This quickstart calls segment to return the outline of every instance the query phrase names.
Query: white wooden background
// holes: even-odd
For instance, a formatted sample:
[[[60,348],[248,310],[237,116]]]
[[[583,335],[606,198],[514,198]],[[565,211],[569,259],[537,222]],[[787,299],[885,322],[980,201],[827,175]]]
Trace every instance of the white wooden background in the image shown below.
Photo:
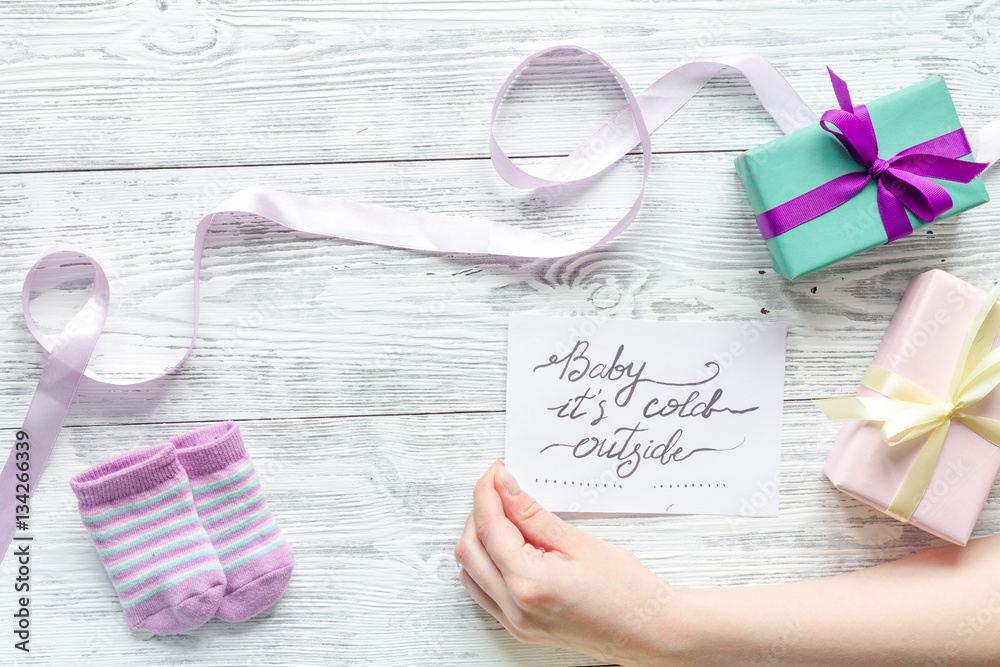
[[[13,561],[0,564],[0,665],[328,665],[590,665],[579,655],[516,643],[461,589],[451,552],[471,503],[472,484],[503,451],[505,337],[508,313],[601,314],[649,319],[788,320],[789,328],[780,514],[775,520],[684,517],[579,519],[577,525],[635,551],[649,567],[678,586],[711,586],[790,581],[864,567],[941,544],[939,540],[890,520],[831,488],[820,469],[836,430],[807,399],[853,393],[909,278],[934,266],[986,287],[1000,276],[997,204],[989,204],[792,284],[774,274],[732,163],[738,152],[779,135],[738,74],[728,73],[714,82],[653,137],[654,161],[646,205],[631,229],[599,252],[555,261],[441,257],[284,233],[257,221],[224,225],[208,238],[202,330],[194,353],[179,373],[149,386],[117,391],[84,383],[33,504],[32,651],[28,657],[12,649]],[[695,57],[751,49],[770,57],[816,111],[834,105],[824,66],[833,65],[861,102],[938,73],[945,75],[964,124],[975,130],[1000,112],[1000,2],[898,0],[758,1],[510,0],[396,2],[281,0],[7,0],[0,3],[0,412],[4,434],[17,429],[44,359],[20,317],[20,280],[41,252],[57,241],[92,249],[111,274],[113,302],[108,339],[141,347],[183,332],[188,314],[181,296],[190,284],[192,233],[202,214],[239,187],[260,186],[504,220],[578,234],[595,233],[620,216],[630,203],[639,163],[630,157],[610,185],[554,209],[501,183],[486,160],[488,115],[496,89],[521,58],[545,46],[572,42],[601,52],[640,90],[668,69]],[[157,637],[131,632],[78,517],[68,477],[115,454],[227,417],[239,421],[273,511],[296,553],[296,571],[282,602],[260,617],[236,626],[215,621],[183,636]],[[506,146],[531,165],[567,151],[617,106],[607,78],[579,75],[562,82],[544,76],[514,92],[499,129]],[[1000,531],[1000,496],[991,496],[975,534]],[[128,373],[144,358],[137,355],[116,368]]]

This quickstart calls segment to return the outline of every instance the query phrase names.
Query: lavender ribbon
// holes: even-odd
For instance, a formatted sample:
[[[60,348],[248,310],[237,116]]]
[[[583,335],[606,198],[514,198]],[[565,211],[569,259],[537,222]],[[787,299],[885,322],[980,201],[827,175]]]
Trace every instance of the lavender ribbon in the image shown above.
[[[26,505],[17,496],[30,498],[37,487],[38,479],[48,460],[76,392],[105,323],[110,297],[108,281],[99,264],[87,255],[70,248],[61,247],[51,250],[32,267],[24,283],[22,294],[22,304],[28,328],[49,353],[20,431],[17,435],[19,441],[27,444],[27,448],[13,447],[0,474],[0,560],[13,538],[18,505]],[[66,325],[59,335],[51,338],[42,332],[31,315],[30,300],[32,291],[64,282],[90,280],[92,284],[90,296],[85,304]]]
[[[929,178],[967,183],[987,168],[989,164],[972,162],[957,159],[970,153],[971,149],[963,130],[959,129],[913,146],[886,160],[879,157],[877,139],[867,108],[863,105],[853,106],[846,83],[827,68],[840,108],[826,111],[820,121],[821,127],[836,137],[856,162],[866,170],[847,173],[787,202],[755,216],[758,226],[765,239],[777,236],[842,205],[858,194],[874,179],[877,183],[877,206],[889,242],[910,234],[912,227],[906,213],[907,208],[924,222],[930,222],[949,210],[954,202],[943,187]]]

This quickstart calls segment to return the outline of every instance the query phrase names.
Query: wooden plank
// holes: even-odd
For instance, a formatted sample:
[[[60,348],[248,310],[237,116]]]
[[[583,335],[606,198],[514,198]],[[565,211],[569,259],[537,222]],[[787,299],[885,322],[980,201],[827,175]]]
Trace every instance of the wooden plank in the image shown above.
[[[273,513],[294,550],[297,568],[285,597],[271,612],[245,623],[231,626],[215,621],[185,636],[152,638],[130,632],[99,560],[80,522],[67,481],[72,474],[116,454],[168,438],[198,424],[67,427],[33,504],[33,660],[55,664],[176,664],[189,660],[196,649],[198,664],[224,664],[239,654],[241,664],[279,665],[372,664],[564,665],[589,664],[577,655],[541,647],[519,645],[471,601],[459,584],[451,551],[470,508],[472,484],[503,451],[503,414],[253,420],[240,424]],[[572,521],[590,532],[634,551],[649,567],[675,585],[690,586],[763,584],[846,571],[891,559],[942,543],[923,532],[893,521],[830,487],[820,470],[836,429],[805,403],[790,402],[785,409],[780,516],[773,519],[683,516],[594,518]],[[1000,496],[992,494],[975,532],[977,536],[1000,531]],[[12,590],[0,587],[0,608],[12,608]],[[0,565],[0,578],[11,580],[12,558]]]
[[[786,397],[796,399],[853,393],[908,280],[920,271],[941,266],[982,287],[994,282],[999,264],[990,206],[983,206],[934,226],[927,233],[883,247],[793,283],[773,274],[731,162],[732,152],[657,156],[647,204],[636,223],[606,249],[578,257],[544,261],[436,256],[296,235],[254,222],[225,224],[209,236],[202,325],[194,354],[177,374],[150,386],[113,391],[85,383],[69,416],[73,425],[199,420],[220,412],[240,419],[259,418],[504,410],[506,315],[516,311],[661,319],[789,320]],[[153,367],[186,341],[189,331],[193,227],[221,195],[249,184],[342,196],[377,203],[493,217],[559,233],[596,237],[630,205],[636,165],[623,165],[620,176],[554,210],[521,195],[511,199],[485,161],[446,162],[6,176],[0,179],[0,261],[4,268],[0,306],[8,315],[0,324],[0,412],[11,427],[19,423],[44,358],[19,317],[20,279],[39,254],[58,240],[96,252],[112,279],[113,311],[95,363],[108,368],[108,355],[118,355],[118,372]]]
[[[0,99],[5,114],[0,129],[0,172],[195,166],[345,162],[486,156],[488,117],[495,93],[511,69],[528,54],[555,44],[576,43],[608,56],[638,91],[681,62],[752,48],[771,58],[816,110],[828,109],[834,102],[824,67],[831,64],[851,84],[856,100],[864,101],[939,73],[948,79],[962,118],[974,130],[998,114],[994,82],[1000,73],[1000,57],[990,33],[990,7],[959,0],[916,5],[910,0],[823,3],[822,9],[801,0],[783,3],[595,2],[584,0],[464,3],[315,3],[298,0],[275,0],[264,3],[112,3],[111,9],[90,3],[6,3],[0,10]],[[541,77],[523,85],[503,111],[504,145],[515,154],[547,155],[567,150],[595,129],[622,97],[609,78],[583,72],[570,77]],[[700,94],[653,139],[657,151],[743,150],[779,134],[740,76],[730,72]]]

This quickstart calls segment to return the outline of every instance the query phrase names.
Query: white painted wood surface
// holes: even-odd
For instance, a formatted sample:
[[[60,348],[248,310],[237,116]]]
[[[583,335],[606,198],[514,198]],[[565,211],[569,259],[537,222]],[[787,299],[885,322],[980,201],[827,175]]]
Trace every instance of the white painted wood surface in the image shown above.
[[[591,664],[576,654],[517,644],[460,589],[451,550],[470,505],[472,484],[503,451],[504,368],[507,313],[524,310],[661,319],[786,319],[789,327],[780,517],[766,520],[688,517],[578,519],[587,530],[632,549],[654,570],[678,586],[734,585],[786,581],[855,569],[941,544],[936,538],[888,519],[831,488],[820,471],[835,430],[806,399],[853,392],[910,277],[937,266],[984,287],[1000,275],[996,205],[992,203],[792,284],[774,275],[731,161],[737,152],[779,135],[740,77],[729,73],[707,87],[657,134],[647,203],[632,228],[600,252],[552,262],[434,256],[288,234],[253,220],[225,225],[209,235],[201,331],[195,352],[178,374],[144,387],[113,391],[85,382],[33,504],[32,653],[14,652],[7,623],[14,604],[11,558],[0,569],[0,664],[68,665]],[[20,279],[41,252],[58,241],[93,250],[111,274],[114,306],[99,364],[123,374],[150,360],[149,346],[181,341],[188,325],[192,233],[197,220],[229,192],[251,185],[498,219],[562,233],[595,235],[628,208],[638,172],[634,157],[595,191],[553,209],[503,184],[485,160],[488,116],[496,89],[521,58],[553,43],[578,43],[607,56],[638,90],[681,61],[750,48],[770,57],[816,110],[833,104],[823,65],[834,66],[860,102],[937,73],[945,74],[965,127],[975,129],[1000,112],[1000,1],[596,2],[583,0],[422,2],[114,0],[106,2],[7,2],[0,5],[0,409],[6,434],[18,427],[43,361],[20,316]],[[239,420],[274,513],[296,551],[297,568],[285,598],[265,615],[237,626],[214,622],[182,637],[152,637],[131,632],[76,512],[68,477],[115,454],[227,417]],[[520,156],[564,153],[615,108],[617,94],[606,78],[582,75],[561,83],[545,76],[514,91],[498,129],[505,146]],[[992,495],[975,534],[1000,531],[1000,495]],[[125,345],[148,351],[116,366],[106,353]]]

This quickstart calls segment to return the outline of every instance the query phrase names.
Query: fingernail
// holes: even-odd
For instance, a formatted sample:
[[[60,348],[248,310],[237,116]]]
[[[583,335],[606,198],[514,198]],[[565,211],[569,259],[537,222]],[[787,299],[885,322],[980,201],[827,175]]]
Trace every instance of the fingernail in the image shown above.
[[[511,496],[515,496],[521,493],[521,490],[517,482],[511,473],[503,466],[500,470],[500,474],[504,485]]]

